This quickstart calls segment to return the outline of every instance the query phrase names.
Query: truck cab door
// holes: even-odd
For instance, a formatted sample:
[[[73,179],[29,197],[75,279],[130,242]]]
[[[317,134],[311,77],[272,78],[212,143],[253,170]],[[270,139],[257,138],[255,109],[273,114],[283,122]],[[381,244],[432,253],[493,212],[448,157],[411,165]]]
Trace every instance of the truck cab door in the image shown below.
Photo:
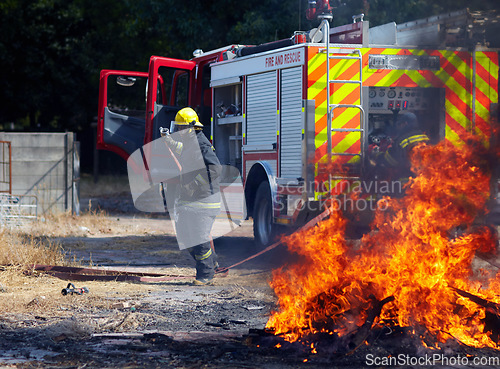
[[[99,104],[98,111],[97,138],[97,148],[111,151],[117,153],[126,160],[132,153],[143,145],[145,136],[146,102],[145,98],[147,85],[148,73],[144,72],[123,71],[111,70],[102,70],[100,74]]]
[[[118,154],[126,160],[137,149],[159,137],[159,127],[165,127],[169,128],[177,112],[182,108],[191,105],[193,100],[195,62],[154,56],[150,58],[149,72],[140,72],[109,70],[101,70],[100,80],[97,138],[97,148],[112,151]]]
[[[147,100],[147,110],[144,143],[148,143],[159,137],[159,127],[164,127],[169,128],[177,113],[181,108],[193,105],[193,94],[195,82],[194,74],[196,63],[191,61],[152,56],[150,60],[149,70]]]

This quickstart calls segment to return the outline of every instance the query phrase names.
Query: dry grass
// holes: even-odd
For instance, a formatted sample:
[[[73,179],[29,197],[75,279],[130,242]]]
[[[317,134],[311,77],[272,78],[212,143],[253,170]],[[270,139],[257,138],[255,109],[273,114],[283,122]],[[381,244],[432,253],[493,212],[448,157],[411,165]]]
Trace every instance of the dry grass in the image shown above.
[[[71,236],[76,237],[84,237],[90,234],[106,234],[112,231],[113,225],[107,216],[105,212],[97,211],[92,211],[78,216],[68,213],[53,214],[42,217],[36,221],[25,225],[18,230],[33,237],[67,237]]]
[[[49,240],[43,241],[32,237],[28,238],[18,233],[5,230],[0,232],[0,265],[2,265],[0,273],[0,291],[1,295],[0,304],[0,312],[21,312],[34,307],[44,309],[47,302],[45,298],[37,295],[41,290],[33,288],[33,284],[39,284],[40,278],[27,277],[24,273],[29,265],[36,264],[66,265],[70,265],[69,261],[65,259],[63,251],[59,245]]]
[[[37,289],[32,287],[32,283],[38,284],[38,278],[31,278],[23,274],[27,265],[34,264],[45,264],[68,265],[60,246],[51,242],[42,242],[33,238],[29,239],[14,232],[4,230],[0,232],[0,265],[3,265],[0,274],[0,290],[2,297],[0,300],[0,312],[21,312],[28,308],[36,307],[45,308],[45,297],[35,296]],[[30,291],[27,295],[25,291]]]
[[[42,242],[34,238],[27,238],[15,233],[5,230],[0,233],[0,265],[9,266],[21,266],[33,264],[50,264],[63,265],[67,264],[64,259],[61,247],[57,244],[50,241]]]
[[[78,287],[87,286],[91,294],[84,296],[73,295],[63,296],[60,291],[67,286],[68,282],[42,273],[33,272],[29,275],[25,274],[28,265],[35,264],[44,264],[68,266],[77,266],[77,261],[65,259],[63,248],[57,243],[52,241],[47,237],[33,237],[19,231],[12,232],[4,230],[0,232],[0,324],[5,321],[11,328],[30,326],[41,323],[33,316],[52,317],[59,319],[70,319],[76,312],[85,311],[90,311],[95,308],[112,309],[117,300],[134,301],[134,293],[140,295],[146,287],[140,284],[122,282],[118,284],[112,281],[106,282],[99,281],[73,282]],[[71,216],[59,216],[51,220],[52,227],[45,225],[33,225],[34,233],[65,233],[70,234],[71,230],[61,230],[65,227],[74,228],[78,222]],[[83,223],[90,227],[98,227],[102,220],[99,214],[85,216]],[[152,286],[147,286],[148,291],[156,288]]]
[[[9,267],[0,272],[0,324],[5,321],[11,328],[30,326],[34,325],[36,316],[61,319],[69,319],[77,313],[84,311],[90,312],[96,309],[117,309],[113,306],[120,301],[125,301],[134,306],[139,305],[139,298],[146,292],[159,288],[155,286],[144,286],[143,284],[122,282],[118,283],[111,281],[107,282],[99,281],[73,282],[78,287],[87,287],[90,292],[85,295],[62,295],[61,290],[67,286],[68,282],[45,274],[24,275],[19,267]]]
[[[44,264],[66,266],[77,264],[75,260],[69,260],[65,258],[65,253],[60,244],[50,239],[60,237],[87,237],[96,234],[106,234],[112,232],[114,226],[105,213],[93,210],[77,216],[68,213],[46,214],[34,222],[29,222],[11,230],[5,228],[0,230],[0,295],[0,312],[17,312],[37,310],[43,310],[55,303],[54,298],[49,298],[45,295],[55,296],[59,299],[60,291],[66,285],[63,281],[43,275],[35,276],[26,276],[24,273],[28,265],[37,264]],[[88,177],[82,181],[82,193],[86,196],[90,195],[97,196],[128,190],[128,183],[126,177],[102,177],[97,185]],[[58,285],[54,289],[54,284]]]

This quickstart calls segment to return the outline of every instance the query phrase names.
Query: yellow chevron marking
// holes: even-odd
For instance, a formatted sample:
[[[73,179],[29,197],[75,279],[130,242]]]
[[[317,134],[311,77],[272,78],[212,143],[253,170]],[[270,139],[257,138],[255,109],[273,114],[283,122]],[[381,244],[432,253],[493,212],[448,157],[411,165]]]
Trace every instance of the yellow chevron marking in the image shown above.
[[[459,137],[457,133],[451,129],[448,125],[445,125],[445,135],[446,139],[453,143],[456,146],[458,146],[463,143],[463,140]]]
[[[409,71],[407,75],[418,86],[424,88],[433,87],[432,83],[429,82],[422,74],[417,71]]]
[[[440,54],[458,70],[464,75],[466,79],[471,80],[472,74],[472,70],[467,63],[463,61],[463,60],[459,55],[452,51],[446,50],[444,51],[439,51]]]
[[[493,75],[493,79],[498,79],[499,73],[499,65],[495,64],[488,55],[484,52],[478,52],[477,55],[477,61],[488,71],[492,77]],[[492,103],[497,103],[498,101],[498,90],[497,92],[495,88],[490,88],[490,92],[489,96],[492,101]],[[487,66],[485,62],[487,61],[488,67]]]
[[[327,111],[327,102],[325,99],[321,104],[316,107],[316,114],[320,113],[320,117],[322,115],[325,115]]]
[[[471,127],[471,121],[464,113],[466,112],[463,112],[454,105],[447,99],[445,101],[445,108],[449,115],[462,126],[468,131],[470,131]]]
[[[430,82],[418,71],[392,70],[376,83],[377,86],[391,86],[404,75],[410,78],[418,87],[431,87],[435,84]],[[446,87],[452,91],[471,108],[472,104],[472,94],[444,69],[433,73]],[[441,56],[454,66],[469,82],[472,76],[472,69],[456,53],[444,50],[439,52]],[[446,98],[445,103],[447,113],[467,130],[471,129],[471,119],[467,118],[465,112],[459,109]],[[345,98],[359,87],[353,84],[339,85],[330,98],[332,103],[341,104]],[[476,84],[478,89],[493,102],[498,102],[498,93],[490,83],[479,76],[476,76]],[[349,79],[346,77],[339,76],[357,62],[352,60],[345,60],[333,63],[330,73],[330,79]],[[489,56],[482,52],[477,52],[477,62],[494,76],[498,74],[499,67],[491,61]],[[332,123],[336,127],[341,127],[360,114],[352,109],[343,109],[342,113],[335,117]],[[326,88],[326,72],[308,89],[308,98],[315,98]],[[346,135],[345,139],[335,146],[334,150],[342,152],[352,146],[359,138],[352,138],[360,133],[354,132]],[[318,54],[318,56],[311,58],[308,65],[310,73],[326,65],[326,54]],[[489,108],[476,101],[476,114],[487,122],[489,118]],[[446,125],[446,138],[450,141],[456,143],[462,142],[458,134]],[[327,101],[323,100],[316,110],[316,120],[320,119],[326,115]],[[316,137],[316,147],[323,145],[328,135],[325,128]],[[380,73],[375,70],[370,70],[366,64],[363,68],[363,79],[368,79],[375,73]],[[385,49],[379,51],[378,54],[395,55],[399,53],[401,49]],[[414,55],[429,55],[423,50],[408,50]],[[362,49],[363,54],[367,53],[371,48]],[[359,78],[359,73],[356,73],[351,79]],[[478,134],[484,134],[478,130]]]
[[[481,78],[479,75],[476,75],[476,85],[478,89],[482,92],[493,101],[497,102],[498,100],[498,93],[495,89],[491,87],[490,83]]]
[[[359,93],[359,87],[358,85],[350,84],[346,84],[342,85],[334,91],[331,97],[331,103],[339,104],[344,103],[345,103],[344,99],[348,97],[349,95],[355,91],[358,91],[358,95]],[[355,103],[359,103],[360,99],[358,98]]]
[[[326,142],[327,142],[327,131],[328,130],[324,129],[315,136],[315,146],[316,150],[318,148]]]
[[[489,148],[489,140],[487,139],[488,135],[486,134],[480,129],[476,127],[474,130],[474,133],[478,136],[479,136],[481,140],[482,140],[485,145],[486,148]]]
[[[343,127],[349,122],[356,118],[359,122],[360,118],[359,117],[360,111],[356,108],[346,108],[339,114],[339,109],[334,109],[333,112],[333,118],[332,127],[335,128],[341,128]],[[353,128],[359,128],[359,123],[358,125]]]
[[[470,103],[472,99],[472,95],[471,95],[470,91],[468,91],[462,86],[451,76],[445,71],[441,69],[441,72],[436,74],[437,78],[438,78],[443,81],[444,84],[449,88],[454,91],[457,95],[461,97],[463,101],[467,103],[470,107]]]
[[[326,54],[316,54],[314,57],[309,60],[308,65],[308,72],[309,74],[313,73],[316,69],[321,67],[326,64]],[[323,68],[326,70],[326,67]]]
[[[489,121],[490,117],[490,111],[488,107],[483,106],[480,102],[476,100],[475,109],[475,113],[481,118],[486,121]]]
[[[341,77],[341,74],[345,72],[354,65],[359,63],[358,61],[352,60],[343,60],[343,61],[335,63],[335,64],[331,66],[330,73],[330,79],[344,79],[359,80],[359,70],[360,69],[356,68],[356,73],[352,76],[349,78],[345,77]]]
[[[308,97],[309,99],[313,99],[320,93],[325,91],[326,85],[326,74],[325,74],[315,82],[314,83],[308,90]]]
[[[405,74],[405,70],[396,70],[392,71],[387,75],[375,84],[378,86],[392,86],[401,76]]]
[[[351,132],[338,144],[332,149],[333,153],[343,153],[347,151],[352,145],[358,141],[360,141],[360,132]]]

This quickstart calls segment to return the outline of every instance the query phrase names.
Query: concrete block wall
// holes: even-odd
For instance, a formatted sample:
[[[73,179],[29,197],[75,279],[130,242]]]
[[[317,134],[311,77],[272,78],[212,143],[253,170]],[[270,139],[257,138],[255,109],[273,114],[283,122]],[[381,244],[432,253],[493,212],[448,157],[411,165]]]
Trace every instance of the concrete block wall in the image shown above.
[[[46,213],[54,213],[70,211],[79,214],[79,195],[78,191],[79,169],[79,160],[78,145],[74,140],[74,133],[22,133],[0,132],[0,141],[11,141],[11,151],[12,195],[33,195],[37,197],[38,209],[38,215]],[[5,162],[5,157],[0,159]]]

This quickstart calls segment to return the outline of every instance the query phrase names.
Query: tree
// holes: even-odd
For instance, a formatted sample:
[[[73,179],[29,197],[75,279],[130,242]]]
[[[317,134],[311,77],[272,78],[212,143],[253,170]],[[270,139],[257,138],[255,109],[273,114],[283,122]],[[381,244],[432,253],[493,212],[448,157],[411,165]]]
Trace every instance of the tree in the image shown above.
[[[18,128],[49,130],[80,130],[86,127],[96,114],[97,108],[99,71],[104,68],[147,71],[149,56],[160,55],[178,58],[191,58],[194,49],[212,50],[229,44],[258,44],[291,37],[296,30],[309,30],[319,24],[305,20],[306,0],[268,1],[249,0],[242,2],[211,0],[183,2],[171,0],[3,0],[0,4],[0,69],[2,73],[2,88],[0,92],[0,125],[14,121]],[[393,21],[399,23],[467,7],[474,9],[499,9],[498,0],[404,0],[330,0],[334,7],[334,25],[350,23],[354,14],[364,13],[373,26]]]

